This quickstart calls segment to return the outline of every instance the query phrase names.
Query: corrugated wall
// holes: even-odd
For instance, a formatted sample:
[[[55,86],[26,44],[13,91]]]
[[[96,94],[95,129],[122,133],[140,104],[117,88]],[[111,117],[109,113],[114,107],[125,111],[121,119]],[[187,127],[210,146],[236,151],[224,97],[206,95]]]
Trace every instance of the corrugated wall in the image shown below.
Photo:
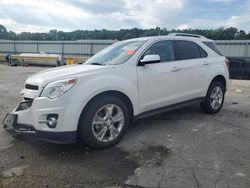
[[[104,48],[117,41],[114,40],[90,40],[68,41],[16,41],[0,40],[0,53],[9,53],[13,54],[26,53],[40,53],[38,52],[54,53],[63,55],[83,55],[90,56],[98,52]],[[225,41],[221,40],[217,40],[219,41],[215,41],[218,46],[224,55],[228,57],[235,57],[250,58],[250,40],[229,40]]]
[[[250,40],[218,40],[220,41],[216,41],[216,43],[218,47],[222,52],[225,55],[223,56],[232,57],[237,57],[246,58],[250,58],[250,49],[249,44],[250,46]]]
[[[68,41],[16,41],[0,40],[0,53],[9,53],[13,54],[26,53],[38,53],[43,52],[48,53],[52,53],[64,55],[83,55],[90,56],[98,52],[104,48],[117,41],[115,40],[90,40]]]

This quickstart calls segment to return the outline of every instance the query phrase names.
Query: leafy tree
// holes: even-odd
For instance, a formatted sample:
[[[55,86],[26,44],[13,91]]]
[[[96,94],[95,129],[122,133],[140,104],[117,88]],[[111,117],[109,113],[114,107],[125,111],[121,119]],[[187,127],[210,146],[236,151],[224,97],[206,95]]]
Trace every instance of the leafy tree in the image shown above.
[[[247,38],[247,33],[246,35],[245,31],[241,30],[235,34],[235,39],[243,40]]]
[[[11,31],[9,31],[7,35],[7,38],[5,39],[13,40],[17,40],[18,38],[15,32]]]
[[[2,25],[0,25],[0,39],[6,39],[7,37],[7,29]]]
[[[250,32],[246,33],[245,31],[236,29],[232,27],[228,28],[221,27],[217,29],[207,29],[203,30],[199,29],[173,30],[167,30],[166,28],[162,28],[158,27],[149,29],[141,29],[137,28],[116,30],[105,30],[107,29],[99,30],[92,30],[94,31],[86,30],[77,30],[70,32],[57,31],[57,29],[51,30],[47,33],[37,33],[23,32],[17,35],[15,32],[11,31],[8,32],[4,26],[0,25],[0,39],[19,40],[72,40],[95,39],[111,39],[122,40],[139,37],[153,36],[162,35],[166,35],[171,32],[175,32],[197,34],[205,36],[208,38],[216,40],[241,40],[250,39]]]

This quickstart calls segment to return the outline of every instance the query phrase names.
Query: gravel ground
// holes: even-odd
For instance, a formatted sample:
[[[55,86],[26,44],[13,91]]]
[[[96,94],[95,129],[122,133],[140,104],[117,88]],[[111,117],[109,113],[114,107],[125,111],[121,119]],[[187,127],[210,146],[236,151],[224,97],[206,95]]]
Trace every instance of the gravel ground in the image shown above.
[[[231,80],[223,109],[217,115],[208,115],[200,112],[199,105],[194,105],[189,107],[155,116],[141,120],[131,127],[121,142],[114,147],[104,150],[92,150],[83,145],[57,145],[35,140],[26,136],[19,135],[12,137],[0,125],[0,187],[27,187],[31,188],[38,187],[107,187],[111,188],[130,187],[186,187],[245,188],[250,188],[250,86],[250,81]],[[27,76],[47,68],[35,67],[10,67],[6,65],[0,65],[0,122],[2,121],[6,113],[11,111],[21,99],[20,92]]]

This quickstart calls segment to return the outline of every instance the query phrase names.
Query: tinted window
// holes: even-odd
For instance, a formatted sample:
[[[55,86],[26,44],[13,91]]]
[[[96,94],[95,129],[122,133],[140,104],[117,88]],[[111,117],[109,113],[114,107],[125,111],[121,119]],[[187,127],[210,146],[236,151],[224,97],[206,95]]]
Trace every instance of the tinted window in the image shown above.
[[[198,45],[200,52],[202,58],[203,58],[207,57],[207,53],[200,47]]]
[[[162,41],[154,44],[144,53],[143,58],[146,55],[159,55],[161,59],[161,62],[166,62],[175,60],[175,55],[174,51],[173,42],[171,41]]]
[[[176,51],[177,49],[177,55],[179,60],[192,59],[200,58],[202,57],[201,55],[200,48],[196,43],[189,41],[177,41],[179,40],[175,41]]]
[[[215,43],[213,42],[203,42],[203,43],[215,52],[220,55],[222,55],[222,54],[218,48],[217,47]]]

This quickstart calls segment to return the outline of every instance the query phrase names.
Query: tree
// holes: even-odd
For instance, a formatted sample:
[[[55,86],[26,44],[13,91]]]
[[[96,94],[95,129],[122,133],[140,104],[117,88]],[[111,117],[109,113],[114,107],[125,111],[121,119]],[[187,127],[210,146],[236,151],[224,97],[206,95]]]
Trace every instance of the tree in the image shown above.
[[[231,27],[229,28],[221,27],[217,29],[207,29],[203,30],[199,29],[174,30],[167,30],[166,28],[162,28],[158,27],[149,29],[144,29],[134,28],[130,29],[110,30],[105,30],[107,29],[88,31],[90,30],[77,30],[70,32],[66,32],[54,30],[51,30],[47,33],[37,33],[23,32],[17,35],[15,32],[11,31],[8,32],[4,26],[0,25],[0,39],[21,40],[72,40],[95,39],[108,39],[123,40],[133,38],[149,36],[166,35],[172,32],[177,32],[184,33],[182,32],[193,34],[198,34],[214,40],[241,40],[250,39],[250,32],[248,33],[242,30],[238,30],[237,28]]]
[[[247,38],[247,33],[246,35],[245,31],[241,30],[235,34],[235,39],[242,40]]]
[[[57,30],[55,28],[54,30],[50,30],[48,34],[49,41],[50,40],[58,40]]]
[[[7,29],[2,25],[0,25],[0,39],[7,39]]]
[[[12,40],[18,40],[18,38],[15,32],[11,31],[9,31],[7,35],[7,39]]]

